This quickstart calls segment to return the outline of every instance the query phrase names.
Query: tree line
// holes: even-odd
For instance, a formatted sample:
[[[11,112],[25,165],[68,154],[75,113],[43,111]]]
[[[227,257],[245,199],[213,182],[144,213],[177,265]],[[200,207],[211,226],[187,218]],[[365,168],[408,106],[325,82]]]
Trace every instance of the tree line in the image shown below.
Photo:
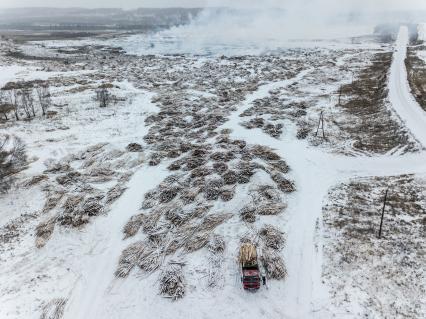
[[[23,119],[25,117],[28,119],[34,118],[40,111],[43,116],[45,116],[49,108],[52,104],[50,90],[48,82],[37,81],[39,82],[8,82],[0,91],[0,114],[4,120],[8,120],[10,113],[17,120]]]

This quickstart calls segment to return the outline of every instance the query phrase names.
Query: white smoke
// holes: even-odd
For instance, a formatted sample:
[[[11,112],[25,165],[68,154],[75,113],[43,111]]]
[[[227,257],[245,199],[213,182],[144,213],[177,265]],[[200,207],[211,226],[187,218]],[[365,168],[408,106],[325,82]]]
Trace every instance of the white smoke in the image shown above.
[[[249,1],[233,0],[232,8],[224,9],[207,8],[188,25],[176,27],[159,33],[151,37],[149,46],[141,49],[149,50],[153,53],[235,54],[257,54],[294,46],[294,40],[321,39],[341,39],[364,35],[371,34],[378,23],[401,19],[395,11],[400,9],[401,1],[387,0],[357,0],[277,0]],[[408,4],[415,4],[419,0],[404,0]],[[209,6],[218,5],[218,1],[210,0]],[[132,46],[131,41],[135,41],[134,37],[128,44]]]

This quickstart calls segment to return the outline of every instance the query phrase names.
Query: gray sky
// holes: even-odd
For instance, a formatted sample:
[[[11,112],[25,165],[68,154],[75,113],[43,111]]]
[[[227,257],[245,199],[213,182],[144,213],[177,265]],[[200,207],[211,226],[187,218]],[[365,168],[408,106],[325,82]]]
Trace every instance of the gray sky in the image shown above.
[[[0,0],[0,7],[33,7],[38,6],[61,7],[122,7],[126,8],[149,7],[168,7],[172,6],[193,7],[216,6],[234,6],[245,7],[249,4],[250,7],[259,7],[270,6],[283,7],[289,4],[304,2],[308,5],[312,1],[324,3],[324,7],[328,5],[334,7],[338,6],[342,7],[346,6],[352,8],[372,10],[401,10],[399,9],[417,10],[426,9],[426,0],[333,0],[242,0]]]

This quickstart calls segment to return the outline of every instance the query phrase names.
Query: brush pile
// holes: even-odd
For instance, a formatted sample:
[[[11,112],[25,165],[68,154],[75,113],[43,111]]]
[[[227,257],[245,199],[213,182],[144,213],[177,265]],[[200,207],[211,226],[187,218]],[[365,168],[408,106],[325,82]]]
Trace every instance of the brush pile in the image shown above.
[[[136,266],[143,252],[145,247],[144,243],[140,241],[133,244],[126,248],[122,253],[119,260],[118,266],[115,272],[115,276],[122,278],[127,277],[132,269]]]
[[[142,146],[140,144],[136,143],[130,143],[126,148],[127,151],[132,152],[142,152],[143,150]]]
[[[181,264],[169,263],[161,273],[159,278],[160,286],[160,294],[169,298],[173,300],[177,300],[184,297],[185,291],[185,285],[183,273],[183,266]]]
[[[36,247],[39,248],[44,247],[46,243],[50,238],[53,233],[56,221],[55,218],[51,218],[45,222],[40,223],[36,228],[36,234],[35,232],[36,238]]]
[[[47,222],[42,222],[36,229],[36,247],[42,248],[51,237],[55,224],[68,227],[81,227],[88,223],[90,219],[107,212],[111,206],[126,190],[124,183],[128,180],[142,160],[141,154],[135,152],[127,153],[121,150],[110,148],[106,143],[95,145],[75,154],[66,157],[60,161],[46,161],[47,168],[39,178],[50,182],[43,185],[43,190],[46,194],[46,199],[43,210],[44,213],[49,213],[50,217]],[[129,225],[125,231],[130,233],[137,232],[137,224],[133,228]],[[116,185],[107,190],[103,184],[116,181]],[[99,189],[94,185],[100,185]]]
[[[286,278],[287,274],[287,270],[283,260],[276,250],[271,249],[267,248],[263,248],[262,251],[261,260],[265,268],[267,275],[268,279],[274,279],[281,280]]]
[[[295,186],[293,182],[285,178],[282,174],[277,172],[271,176],[273,181],[275,182],[280,190],[285,193],[291,193],[295,191],[296,190]]]
[[[273,226],[271,225],[266,225],[259,231],[259,235],[263,242],[266,247],[271,248],[275,250],[280,250],[284,247],[285,241],[284,233],[279,230]]]
[[[143,214],[140,214],[136,215],[131,217],[131,218],[126,224],[123,231],[125,235],[124,238],[125,239],[132,237],[138,232],[144,223],[146,218],[147,217]]]

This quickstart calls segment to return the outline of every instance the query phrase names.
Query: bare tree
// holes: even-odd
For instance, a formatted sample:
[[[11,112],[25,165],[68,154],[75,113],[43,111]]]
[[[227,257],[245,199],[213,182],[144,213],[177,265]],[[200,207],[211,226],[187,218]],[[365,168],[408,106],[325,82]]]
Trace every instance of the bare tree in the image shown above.
[[[35,109],[33,93],[33,88],[31,87],[27,87],[20,89],[20,93],[22,106],[28,118],[35,117]]]
[[[5,92],[5,96],[6,94],[8,100],[8,104],[11,106],[15,116],[16,120],[19,120],[19,112],[20,106],[19,99],[18,84],[14,82],[8,82],[2,89],[2,91]]]
[[[0,114],[5,118],[3,119],[8,120],[8,113],[13,111],[14,109],[13,105],[10,104],[8,100],[4,91],[0,91]]]
[[[47,111],[51,104],[51,96],[49,87],[48,83],[44,83],[36,87],[36,91],[39,102],[42,112],[43,116],[46,115]]]
[[[23,143],[19,138],[7,135],[0,137],[0,192],[3,193],[7,191],[10,187],[14,179],[14,175],[26,167],[27,160],[25,152],[25,147]]]

